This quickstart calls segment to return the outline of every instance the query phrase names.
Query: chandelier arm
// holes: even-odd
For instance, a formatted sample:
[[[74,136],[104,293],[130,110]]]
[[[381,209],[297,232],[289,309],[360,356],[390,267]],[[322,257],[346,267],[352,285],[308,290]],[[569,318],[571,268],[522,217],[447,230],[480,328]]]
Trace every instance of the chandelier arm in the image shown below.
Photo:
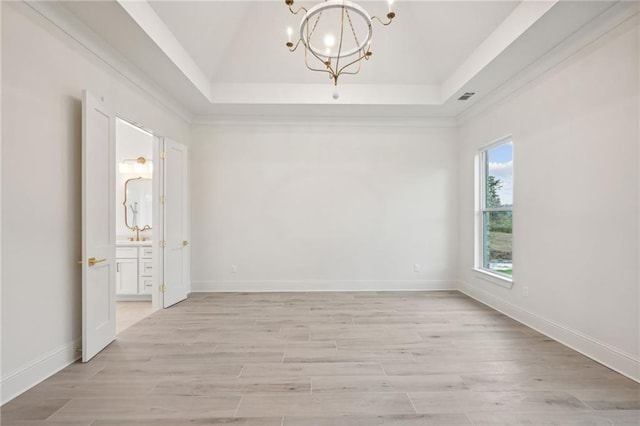
[[[298,47],[301,42],[300,38],[295,45],[296,46],[290,47],[287,49],[291,52],[292,52],[296,51]]]
[[[353,75],[359,73],[361,66],[361,62],[362,60],[367,58],[367,56],[365,55],[361,55],[356,59],[340,68],[337,74],[338,76],[342,74],[346,74]],[[357,70],[353,71],[346,71],[347,68],[355,64],[356,64],[357,62],[358,66]]]
[[[290,6],[289,7],[290,12],[294,15],[297,15],[300,11],[304,11],[306,13],[309,11],[304,7],[302,6],[295,10]]]
[[[388,19],[388,21],[386,22],[382,21],[382,20],[380,17],[376,16],[372,16],[371,18],[372,22],[374,20],[376,20],[384,26],[387,26],[391,24],[392,23],[392,19]]]
[[[306,28],[307,32],[307,38],[308,42],[303,44],[305,44],[305,64],[307,68],[313,71],[326,72],[330,74],[331,76],[335,76],[335,73],[332,68],[330,63],[330,59],[325,60],[318,55],[309,46],[312,33],[319,18],[318,16],[315,23],[313,28],[310,33],[309,25],[307,24]],[[327,69],[324,70],[311,67],[308,63],[308,51],[319,61],[324,64]]]
[[[324,72],[328,73],[332,78],[336,79],[337,77],[329,61],[325,61],[311,50],[305,47],[305,65],[310,71]],[[309,65],[308,60],[308,52],[311,52],[312,55],[322,63],[325,65],[326,69],[318,69],[313,67]]]

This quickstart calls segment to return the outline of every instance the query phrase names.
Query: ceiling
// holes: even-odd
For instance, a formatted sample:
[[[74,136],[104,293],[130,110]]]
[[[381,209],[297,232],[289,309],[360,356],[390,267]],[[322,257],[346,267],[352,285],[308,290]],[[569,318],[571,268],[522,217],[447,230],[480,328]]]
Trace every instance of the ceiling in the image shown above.
[[[144,77],[152,82],[194,116],[203,117],[221,114],[261,114],[271,110],[290,115],[323,110],[355,115],[381,113],[452,117],[460,114],[476,102],[507,83],[586,28],[600,24],[622,2],[602,1],[454,1],[397,0],[393,7],[397,15],[392,24],[385,27],[374,22],[371,60],[364,62],[360,74],[340,76],[337,101],[332,98],[333,86],[325,73],[311,72],[305,68],[303,48],[292,53],[285,47],[287,27],[298,28],[302,15],[292,15],[282,0],[138,1],[60,1],[56,6],[116,51]],[[371,15],[386,15],[387,1],[359,0]],[[477,93],[470,100],[458,101],[460,95],[467,91]],[[311,6],[317,2],[296,1],[294,7]]]

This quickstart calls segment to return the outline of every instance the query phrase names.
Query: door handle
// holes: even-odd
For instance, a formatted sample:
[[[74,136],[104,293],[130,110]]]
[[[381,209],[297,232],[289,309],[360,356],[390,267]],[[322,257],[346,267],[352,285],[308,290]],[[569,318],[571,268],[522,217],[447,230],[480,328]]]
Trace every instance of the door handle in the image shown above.
[[[182,245],[184,246],[186,246],[190,243],[186,240],[183,240]]]
[[[103,262],[107,260],[106,258],[101,259],[97,259],[94,257],[92,257],[88,259],[88,264],[90,267],[93,266],[98,263]]]

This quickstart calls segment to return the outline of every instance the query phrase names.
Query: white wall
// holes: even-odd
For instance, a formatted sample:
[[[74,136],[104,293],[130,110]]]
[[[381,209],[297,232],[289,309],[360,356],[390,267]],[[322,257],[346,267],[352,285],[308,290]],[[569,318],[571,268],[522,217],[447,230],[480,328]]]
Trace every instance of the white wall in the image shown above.
[[[192,290],[225,290],[234,291],[388,289],[451,288],[456,276],[457,221],[456,202],[457,180],[457,152],[454,128],[424,128],[380,125],[372,121],[355,125],[285,124],[202,125],[193,127],[191,151],[192,227]],[[414,264],[419,264],[421,272],[413,272]],[[237,273],[232,273],[232,265],[237,265]]]
[[[525,322],[636,379],[640,378],[639,247],[639,119],[638,21],[625,24],[527,86],[500,104],[462,124],[459,130],[460,156],[460,278],[465,292]],[[474,156],[482,145],[509,134],[514,138],[514,287],[508,289],[480,279],[473,269],[474,182],[473,169]],[[529,297],[523,295],[523,287],[528,287]]]
[[[81,96],[84,88],[105,97],[120,115],[153,129],[159,133],[187,143],[189,134],[189,125],[135,87],[119,78],[106,65],[99,65],[94,56],[35,14],[26,5],[2,2],[2,256],[2,402],[7,400],[63,367],[77,356],[75,349],[79,344],[81,311],[81,275],[77,262],[81,256],[80,178],[81,120]]]

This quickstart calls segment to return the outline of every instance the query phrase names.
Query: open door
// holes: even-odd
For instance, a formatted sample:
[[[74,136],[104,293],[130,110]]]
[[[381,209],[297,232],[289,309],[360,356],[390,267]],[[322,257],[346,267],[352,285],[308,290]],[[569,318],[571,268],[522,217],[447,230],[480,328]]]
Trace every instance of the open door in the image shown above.
[[[114,198],[115,176],[114,164],[115,158],[115,117],[103,100],[84,90],[83,97],[82,134],[82,301],[82,361],[87,362],[114,340],[116,335],[115,274],[115,211]]]
[[[188,198],[187,194],[188,186],[188,159],[186,146],[165,138],[164,181],[164,247],[163,251],[164,265],[163,307],[167,307],[186,299],[190,286],[189,280],[188,215]]]

